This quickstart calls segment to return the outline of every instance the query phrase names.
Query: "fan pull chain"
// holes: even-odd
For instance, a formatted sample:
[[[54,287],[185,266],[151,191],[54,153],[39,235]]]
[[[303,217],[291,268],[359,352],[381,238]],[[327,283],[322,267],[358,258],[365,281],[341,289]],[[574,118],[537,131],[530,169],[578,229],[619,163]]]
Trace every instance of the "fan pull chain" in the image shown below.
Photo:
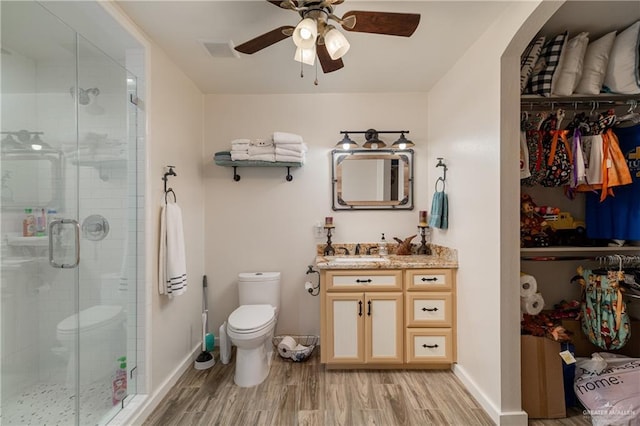
[[[302,78],[304,77],[303,68],[303,64],[301,60],[300,65],[300,77]]]
[[[318,61],[316,61],[315,64],[315,76],[314,85],[318,86]]]

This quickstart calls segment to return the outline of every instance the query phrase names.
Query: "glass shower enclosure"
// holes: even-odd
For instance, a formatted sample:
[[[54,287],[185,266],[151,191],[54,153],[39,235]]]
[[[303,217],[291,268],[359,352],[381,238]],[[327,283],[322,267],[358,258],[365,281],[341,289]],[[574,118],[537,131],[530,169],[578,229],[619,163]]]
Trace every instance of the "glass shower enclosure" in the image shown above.
[[[37,2],[1,1],[1,114],[0,171],[1,181],[0,358],[0,423],[4,425],[43,424],[104,424],[118,412],[136,392],[137,220],[137,132],[138,112],[135,101],[137,78],[121,65]]]

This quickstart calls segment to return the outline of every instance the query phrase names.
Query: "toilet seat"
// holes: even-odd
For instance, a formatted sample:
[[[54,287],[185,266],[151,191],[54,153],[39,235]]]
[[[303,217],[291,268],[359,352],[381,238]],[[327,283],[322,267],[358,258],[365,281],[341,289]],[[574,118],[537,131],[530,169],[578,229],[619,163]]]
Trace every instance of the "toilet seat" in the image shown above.
[[[260,305],[243,305],[234,310],[229,317],[227,326],[228,330],[236,334],[252,334],[268,328],[275,322],[275,309],[273,306],[266,304]]]
[[[103,327],[110,324],[120,322],[121,320],[123,309],[121,306],[113,305],[96,305],[81,311],[66,318],[59,323],[57,327],[57,332],[59,335],[72,334],[76,334],[79,328],[80,332],[84,332]]]

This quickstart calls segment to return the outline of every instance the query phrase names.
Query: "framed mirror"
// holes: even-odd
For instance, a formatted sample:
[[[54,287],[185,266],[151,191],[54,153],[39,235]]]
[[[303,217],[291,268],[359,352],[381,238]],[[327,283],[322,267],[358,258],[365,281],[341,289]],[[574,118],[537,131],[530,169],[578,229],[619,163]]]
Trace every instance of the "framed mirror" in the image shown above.
[[[378,210],[382,209],[409,210],[413,209],[413,150],[392,150],[388,149],[366,150],[332,150],[332,210]]]
[[[17,150],[2,153],[1,159],[2,181],[2,210],[21,210],[25,208],[40,208],[55,207],[59,209],[63,207],[62,187],[64,183],[62,156],[60,152],[53,150],[32,151],[28,150]]]

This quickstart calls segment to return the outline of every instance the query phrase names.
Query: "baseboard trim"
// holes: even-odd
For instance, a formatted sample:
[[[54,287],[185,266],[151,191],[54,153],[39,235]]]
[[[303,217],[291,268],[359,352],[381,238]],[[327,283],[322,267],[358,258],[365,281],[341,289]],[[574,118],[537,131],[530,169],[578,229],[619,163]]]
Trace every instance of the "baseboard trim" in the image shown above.
[[[475,382],[459,364],[454,364],[452,371],[465,386],[471,394],[497,425],[514,426],[528,424],[528,416],[526,412],[522,411],[501,412],[478,386]]]
[[[131,410],[127,410],[128,406],[119,413],[112,421],[108,423],[109,426],[130,425],[141,425],[147,419],[178,380],[193,364],[195,358],[201,349],[202,344],[198,343],[192,350],[169,375],[156,389],[151,395],[136,395],[130,404],[134,403],[138,397],[145,398]]]

